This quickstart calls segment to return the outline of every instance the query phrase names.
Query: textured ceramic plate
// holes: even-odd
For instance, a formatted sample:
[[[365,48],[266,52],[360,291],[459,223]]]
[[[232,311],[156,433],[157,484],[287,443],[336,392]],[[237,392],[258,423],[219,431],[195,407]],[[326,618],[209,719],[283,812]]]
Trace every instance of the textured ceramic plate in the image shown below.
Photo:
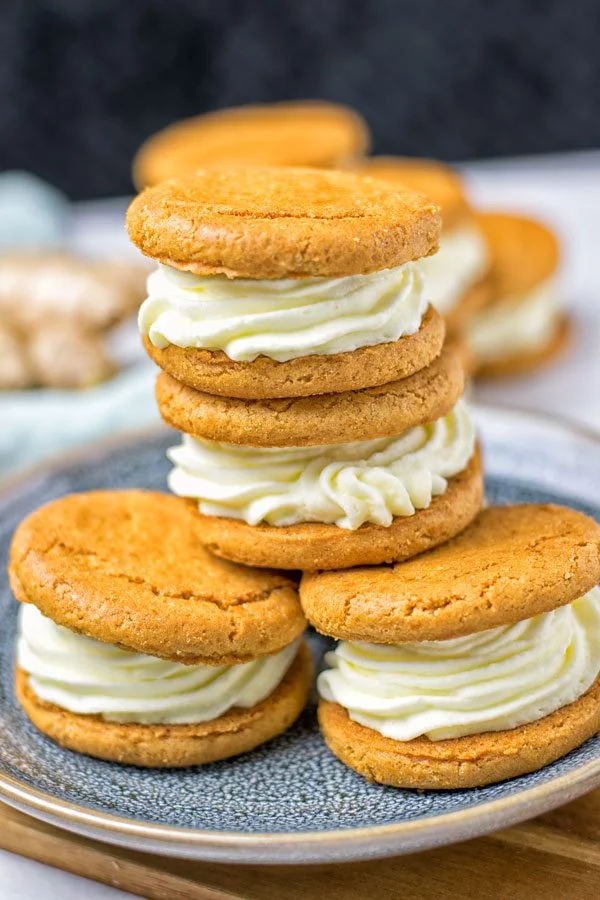
[[[88,836],[165,854],[235,862],[324,862],[392,855],[465,839],[522,820],[570,800],[600,784],[600,736],[540,772],[481,789],[441,792],[400,791],[367,783],[331,756],[316,731],[314,708],[308,709],[297,725],[284,736],[243,757],[201,768],[170,772],[120,767],[62,750],[34,730],[13,700],[13,649],[17,606],[4,579],[0,599],[3,628],[0,635],[0,797],[23,811]],[[569,504],[600,518],[599,440],[558,422],[514,411],[480,408],[476,413],[484,444],[489,500],[495,503],[522,501],[554,501]],[[11,533],[19,519],[41,503],[70,491],[138,486],[164,489],[167,466],[163,453],[171,438],[165,433],[130,437],[117,445],[98,447],[53,468],[47,468],[12,486],[0,499],[0,552],[5,560]],[[327,642],[314,636],[310,641],[319,660]]]

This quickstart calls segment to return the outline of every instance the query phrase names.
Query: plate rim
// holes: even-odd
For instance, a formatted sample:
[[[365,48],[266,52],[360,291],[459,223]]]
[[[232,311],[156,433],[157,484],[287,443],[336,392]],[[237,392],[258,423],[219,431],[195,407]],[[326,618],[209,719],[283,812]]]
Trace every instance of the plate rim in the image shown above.
[[[298,832],[249,832],[186,828],[142,821],[108,813],[56,798],[51,794],[25,784],[14,776],[0,772],[0,800],[20,811],[69,831],[114,845],[175,857],[234,863],[288,864],[293,863],[320,863],[350,860],[363,860],[407,853],[481,836],[530,818],[576,798],[600,785],[600,756],[565,774],[523,791],[465,809],[406,821],[344,829]],[[27,469],[0,482],[0,501],[33,478],[84,461],[91,456],[132,442],[137,438],[146,439],[170,433],[166,426],[155,426],[129,430],[107,439],[93,441]],[[475,412],[522,415],[600,444],[600,432],[568,418],[508,404],[470,402]]]
[[[237,864],[313,864],[350,861],[362,861],[420,851],[479,837],[532,818],[575,799],[600,786],[600,756],[573,771],[527,790],[464,810],[397,823],[316,832],[251,833],[180,828],[138,821],[91,810],[68,801],[61,801],[35,788],[24,788],[12,776],[0,775],[0,799],[17,810],[73,833],[125,848],[177,858]]]

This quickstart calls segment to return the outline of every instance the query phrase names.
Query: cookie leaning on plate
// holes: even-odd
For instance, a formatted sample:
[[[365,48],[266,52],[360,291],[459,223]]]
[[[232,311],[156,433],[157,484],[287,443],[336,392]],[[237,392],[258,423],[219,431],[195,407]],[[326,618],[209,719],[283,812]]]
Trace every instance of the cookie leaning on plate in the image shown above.
[[[476,376],[490,378],[517,375],[534,370],[559,356],[569,344],[573,328],[571,320],[563,310],[556,278],[559,261],[559,244],[553,232],[541,223],[521,216],[491,212],[478,214],[478,221],[487,238],[492,258],[491,284],[492,298],[488,306],[474,315],[466,325],[465,334],[475,360]]]
[[[413,261],[436,251],[440,219],[435,205],[411,191],[396,191],[349,173],[296,169],[259,168],[208,170],[143,191],[128,209],[127,226],[132,243],[160,265],[148,282],[148,297],[140,309],[140,327],[148,352],[160,367],[187,386],[209,393],[248,399],[303,396],[362,389],[409,376],[432,362],[440,354],[445,330],[437,312],[429,310],[421,275]]]
[[[403,186],[427,196],[440,207],[443,225],[439,249],[435,255],[423,261],[422,268],[427,280],[428,299],[444,315],[448,331],[453,334],[459,332],[468,317],[489,303],[492,295],[489,279],[490,255],[485,236],[469,203],[459,175],[449,167],[437,161],[424,159],[396,157],[371,157],[360,164],[356,171],[396,187]]]
[[[248,750],[285,729],[297,717],[306,700],[310,679],[310,658],[300,642],[305,625],[294,582],[277,572],[246,569],[210,556],[199,539],[196,512],[183,500],[158,493],[138,491],[108,491],[68,496],[38,509],[17,528],[11,548],[10,579],[15,595],[22,603],[17,661],[17,694],[26,712],[39,729],[68,748],[107,759],[139,765],[181,766],[211,761]]]
[[[341,639],[335,651],[327,656],[331,667],[319,676],[319,720],[327,744],[341,760],[371,780],[395,786],[422,789],[451,789],[479,786],[534,771],[577,747],[600,728],[600,547],[600,526],[582,514],[560,506],[523,506],[486,508],[462,534],[445,545],[399,565],[304,575],[300,598],[309,621],[319,630]]]
[[[363,155],[370,143],[368,127],[358,113],[348,107],[323,101],[293,101],[225,109],[176,122],[149,138],[137,152],[133,166],[133,179],[138,187],[153,185],[167,179],[178,178],[209,165],[288,165],[342,168]]]

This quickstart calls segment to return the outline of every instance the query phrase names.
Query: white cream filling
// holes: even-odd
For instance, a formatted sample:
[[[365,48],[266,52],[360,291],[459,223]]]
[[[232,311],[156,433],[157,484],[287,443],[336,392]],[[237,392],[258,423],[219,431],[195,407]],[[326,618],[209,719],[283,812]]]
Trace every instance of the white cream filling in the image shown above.
[[[468,341],[477,361],[482,362],[501,360],[521,351],[533,350],[543,347],[551,340],[562,312],[555,280],[551,278],[523,297],[505,299],[474,315],[468,327]]]
[[[408,263],[399,267],[369,274],[337,278],[304,278],[269,280],[229,279],[224,276],[198,276],[161,265],[148,279],[148,296],[139,311],[139,329],[158,349],[171,345],[222,351],[234,361],[251,361],[262,355],[281,362],[313,354],[328,355],[393,341],[418,331],[428,305],[422,276],[418,264]]]
[[[429,506],[433,497],[443,494],[447,487],[447,480],[465,469],[475,449],[475,430],[466,405],[460,400],[450,413],[430,424],[415,427],[398,436],[342,444],[294,448],[263,449],[215,442],[184,435],[182,444],[169,450],[168,455],[174,466],[169,476],[169,487],[177,495],[197,499],[201,513],[240,519],[251,525],[265,522],[271,525],[284,526],[305,522],[333,523],[342,528],[353,530],[368,522],[389,527],[395,516],[409,516]]]
[[[441,235],[438,253],[421,260],[419,264],[425,277],[426,291],[427,298],[438,311],[445,315],[452,311],[458,304],[467,290],[483,277],[489,265],[489,255],[487,245],[480,231],[475,226],[465,226]]]
[[[20,613],[20,628],[17,649],[18,666],[29,674],[29,683],[38,698],[76,714],[96,714],[108,721],[147,724],[192,724],[216,719],[234,707],[250,708],[268,697],[282,681],[297,652],[299,640],[276,654],[235,666],[185,665],[121,649],[74,633],[45,617],[32,604],[23,604]]]
[[[492,731],[508,730],[537,720],[571,703],[586,692],[600,673],[600,589],[595,589],[569,605],[524,621],[452,640],[423,642],[389,646],[357,642],[342,642],[326,657],[330,668],[319,675],[318,688],[321,697],[346,707],[351,719],[394,740],[405,741],[424,735],[435,741]]]

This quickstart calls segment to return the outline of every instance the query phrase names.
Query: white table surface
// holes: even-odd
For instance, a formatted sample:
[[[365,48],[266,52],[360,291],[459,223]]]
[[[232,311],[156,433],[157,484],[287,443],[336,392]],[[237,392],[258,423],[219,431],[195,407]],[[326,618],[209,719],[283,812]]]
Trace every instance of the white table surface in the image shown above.
[[[538,215],[556,228],[560,234],[564,248],[562,280],[566,302],[573,311],[578,327],[576,344],[563,360],[536,375],[479,388],[477,398],[485,401],[507,403],[566,416],[600,432],[600,152],[595,152],[536,158],[492,161],[466,164],[463,168],[474,201],[482,208],[501,209]],[[39,900],[43,897],[65,900],[116,900],[133,896],[0,851],[0,897],[4,900]],[[130,253],[122,226],[123,200],[80,204],[71,240],[74,247],[93,253],[100,247],[104,256],[109,249],[122,258]]]

